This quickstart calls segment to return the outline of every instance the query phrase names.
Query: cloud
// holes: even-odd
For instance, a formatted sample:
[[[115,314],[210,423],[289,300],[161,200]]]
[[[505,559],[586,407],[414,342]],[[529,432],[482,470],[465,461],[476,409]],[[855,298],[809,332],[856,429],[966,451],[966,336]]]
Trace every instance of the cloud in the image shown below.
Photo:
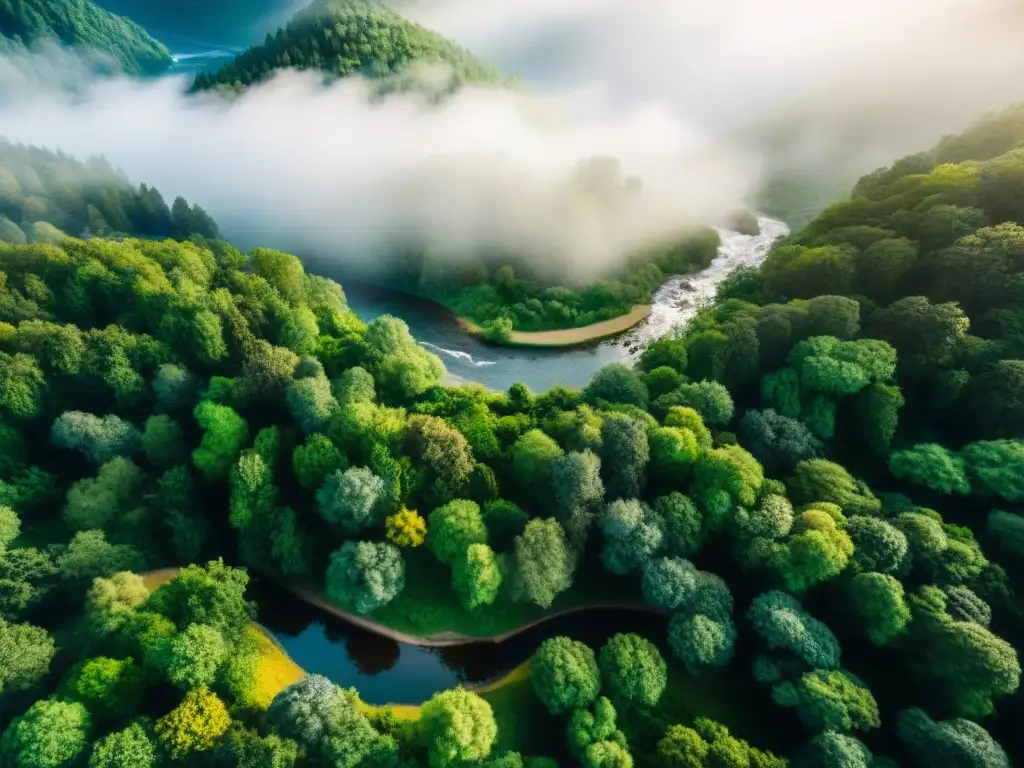
[[[544,266],[581,277],[597,275],[639,242],[667,235],[693,219],[713,220],[751,195],[763,165],[797,165],[825,175],[859,172],[925,146],[979,114],[1024,97],[1024,11],[1016,0],[862,0],[855,4],[816,0],[719,0],[715,3],[603,0],[426,0],[409,4],[407,13],[523,78],[534,96],[470,88],[432,110],[410,96],[373,104],[361,82],[347,81],[322,89],[309,74],[286,73],[229,104],[184,97],[182,79],[140,83],[109,77],[78,88],[72,97],[50,87],[3,88],[4,61],[0,59],[0,135],[85,156],[101,153],[135,179],[202,203],[240,245],[268,244],[320,258],[374,261],[382,250],[418,242],[454,257],[496,248],[522,250]],[[642,193],[586,202],[570,179],[577,162],[593,156],[618,157],[625,174],[643,179]]]
[[[816,0],[718,0],[714,2],[579,0],[405,0],[406,14],[455,38],[492,61],[523,76],[538,88],[594,83],[616,109],[659,99],[690,123],[713,134],[808,158],[834,157],[859,162],[882,162],[929,145],[944,133],[954,131],[979,114],[1024,98],[1024,45],[1024,5],[1017,0],[860,0],[851,3]]]
[[[286,72],[229,103],[217,97],[187,97],[180,78],[143,83],[119,78],[98,81],[71,96],[34,88],[0,108],[0,133],[18,141],[56,147],[78,156],[101,154],[135,179],[199,202],[219,221],[228,237],[244,245],[273,245],[320,258],[370,261],[384,248],[426,243],[433,252],[460,257],[495,248],[508,248],[534,256],[538,265],[561,273],[592,277],[616,263],[623,253],[700,220],[714,220],[743,200],[757,171],[755,160],[692,128],[658,103],[641,104],[610,114],[596,115],[587,93],[570,93],[556,103],[499,90],[467,89],[436,107],[413,95],[373,101],[363,81],[347,80],[323,88],[310,73]],[[590,203],[573,180],[576,164],[595,155],[618,158],[624,175],[642,179],[641,191],[626,195],[598,191]]]

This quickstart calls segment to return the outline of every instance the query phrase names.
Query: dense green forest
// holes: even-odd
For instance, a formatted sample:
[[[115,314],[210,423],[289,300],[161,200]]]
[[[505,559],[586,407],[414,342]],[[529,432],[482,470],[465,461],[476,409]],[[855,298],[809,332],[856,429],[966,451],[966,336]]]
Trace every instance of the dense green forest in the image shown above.
[[[218,71],[197,75],[193,90],[216,88],[240,89],[267,78],[274,71],[286,68],[321,70],[336,78],[357,74],[383,81],[383,90],[402,89],[408,84],[403,76],[415,64],[443,64],[451,70],[441,92],[465,83],[482,82],[512,84],[512,80],[459,46],[437,34],[397,15],[377,0],[318,0],[294,16],[286,26],[267,36],[263,44],[250,48]]]
[[[0,650],[1,758],[16,768],[155,766],[552,766],[543,755],[596,768],[607,766],[877,768],[1007,768],[1024,750],[1019,658],[1024,626],[1019,590],[1024,584],[1024,382],[1020,327],[1024,266],[1022,110],[1018,108],[860,180],[852,199],[835,205],[774,250],[762,268],[739,274],[682,337],[652,342],[635,370],[616,364],[602,369],[582,391],[559,388],[537,395],[516,384],[505,393],[442,386],[443,367],[391,316],[364,325],[348,308],[339,285],[306,272],[296,257],[264,248],[243,254],[219,240],[66,239],[57,244],[1,245],[0,356]],[[259,695],[261,655],[244,571],[317,588],[339,605],[402,631],[488,633],[561,606],[627,594],[668,614],[666,639],[621,634],[596,650],[564,637],[545,641],[530,661],[527,694],[511,703],[461,689],[436,694],[411,722],[359,704],[358,695],[311,675],[267,697]],[[684,696],[687,681],[724,671],[736,675],[723,692],[721,724]],[[760,743],[729,716],[753,709],[785,748]],[[157,566],[203,562],[151,591],[136,574]]]
[[[151,238],[184,237],[195,234],[214,239],[218,237],[217,225],[202,208],[177,197],[169,207],[158,190],[143,184],[136,188],[104,159],[95,157],[84,164],[62,153],[11,143],[0,137],[0,241],[17,244],[44,242],[57,243],[66,235],[85,237],[128,235]]]
[[[129,19],[112,14],[88,0],[0,0],[0,41],[27,46],[37,41],[49,39],[66,46],[98,52],[114,59],[123,71],[135,75],[152,75],[161,73],[171,65],[171,57],[169,51],[137,24]]]

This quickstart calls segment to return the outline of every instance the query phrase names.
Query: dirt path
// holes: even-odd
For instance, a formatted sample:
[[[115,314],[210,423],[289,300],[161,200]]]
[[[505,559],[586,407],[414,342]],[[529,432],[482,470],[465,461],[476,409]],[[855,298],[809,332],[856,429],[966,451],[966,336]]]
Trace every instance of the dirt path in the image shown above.
[[[562,347],[584,344],[608,338],[622,333],[643,321],[651,311],[651,305],[637,305],[627,314],[585,326],[558,330],[531,332],[513,331],[507,341],[499,342],[504,345],[517,346]],[[465,317],[457,317],[460,326],[474,335],[480,335],[483,331],[477,324]]]

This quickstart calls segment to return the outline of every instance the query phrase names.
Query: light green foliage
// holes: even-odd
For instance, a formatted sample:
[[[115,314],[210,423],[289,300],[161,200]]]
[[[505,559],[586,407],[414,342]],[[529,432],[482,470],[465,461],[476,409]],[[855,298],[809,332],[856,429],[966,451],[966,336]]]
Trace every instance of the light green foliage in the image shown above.
[[[753,507],[756,502],[758,492],[764,480],[763,468],[751,454],[738,445],[728,445],[705,452],[697,461],[691,495],[701,506],[705,514],[706,525],[711,531],[719,530],[724,526],[735,506]]]
[[[698,446],[703,449],[708,449],[712,447],[712,437],[710,431],[705,425],[699,413],[694,408],[679,406],[674,406],[669,408],[663,423],[665,427],[684,429],[693,433],[697,439]]]
[[[141,577],[129,572],[118,572],[107,578],[96,578],[86,595],[85,610],[85,621],[86,629],[90,636],[97,640],[107,637],[121,629],[147,597],[149,593]]]
[[[842,341],[832,336],[817,336],[797,343],[789,354],[788,362],[798,373],[803,386],[809,391],[833,395],[852,395],[874,382],[886,382],[895,374],[896,352],[887,342],[875,339],[862,339],[854,341]]]
[[[436,694],[422,707],[418,726],[428,747],[430,765],[434,768],[442,768],[484,758],[488,755],[497,737],[497,726],[491,705],[478,695],[460,687]]]
[[[126,512],[144,478],[144,474],[130,459],[118,457],[101,466],[97,477],[80,480],[73,484],[67,494],[67,502],[63,510],[63,518],[75,530],[87,530],[104,529]]]
[[[581,762],[587,768],[633,768],[633,759],[626,747],[616,741],[599,741],[589,745],[585,751]]]
[[[204,685],[210,686],[215,680],[218,670],[227,657],[229,650],[220,632],[214,627],[201,624],[191,624],[171,641],[167,670],[168,679],[174,684],[186,691]]]
[[[224,703],[204,686],[189,691],[177,707],[157,721],[155,727],[157,736],[163,747],[173,759],[181,760],[199,752],[205,752],[214,747],[230,725],[230,717]]]
[[[556,637],[544,641],[535,653],[530,662],[531,679],[534,690],[551,715],[562,714],[576,708],[589,706],[597,696],[601,688],[600,671],[593,651],[585,645],[566,637]]]
[[[363,368],[357,366],[345,370],[341,375],[332,385],[332,390],[339,404],[346,405],[357,403],[373,403],[376,399],[376,394],[373,376]]]
[[[644,472],[649,459],[649,447],[646,427],[641,421],[623,413],[610,412],[605,415],[602,427],[602,445],[600,454],[607,497],[612,498],[639,498],[644,482]]]
[[[935,443],[918,444],[910,449],[893,452],[889,457],[889,469],[896,478],[906,478],[915,483],[947,495],[954,493],[966,495],[972,491],[966,473],[964,460],[952,452]]]
[[[669,642],[676,657],[682,660],[691,674],[698,675],[703,668],[723,666],[731,660],[737,636],[736,628],[732,618],[733,598],[724,580],[712,573],[691,570],[680,563],[674,576],[675,582],[669,603],[676,602],[675,611],[669,623]],[[649,584],[647,594],[652,591]]]
[[[56,446],[82,452],[90,462],[100,466],[117,456],[129,456],[137,450],[140,440],[139,431],[132,425],[112,413],[101,417],[78,411],[69,411],[64,413],[55,420],[51,429],[51,439]]]
[[[44,629],[25,623],[9,623],[0,617],[0,694],[10,693],[30,689],[49,671],[50,663],[55,653],[54,641]]]
[[[89,760],[89,768],[154,768],[157,762],[157,754],[154,744],[144,728],[137,722],[133,722],[123,729],[107,735],[95,742]]]
[[[0,506],[0,553],[2,553],[13,541],[17,539],[21,531],[21,523],[18,514],[11,508],[7,506]]]
[[[754,598],[747,613],[747,617],[755,631],[765,642],[770,649],[791,654],[808,666],[814,668],[839,668],[841,651],[838,641],[827,626],[807,613],[796,598],[786,592],[771,591]]]
[[[130,716],[136,712],[143,700],[144,686],[142,669],[133,663],[132,659],[115,659],[104,657],[94,657],[78,664],[70,670],[62,687],[65,695],[84,704],[96,716],[115,717]]]
[[[656,749],[659,762],[667,768],[704,768],[709,752],[709,745],[696,730],[682,725],[670,725],[666,731],[665,736],[658,741]]]
[[[473,543],[467,548],[461,557],[454,560],[452,574],[452,584],[464,607],[469,610],[492,604],[497,597],[502,580],[502,574],[494,551],[485,544]]]
[[[396,597],[404,587],[405,577],[404,562],[399,548],[387,543],[358,542],[348,541],[332,554],[326,577],[326,593],[331,599],[352,607],[359,613],[366,614],[386,604]]]
[[[200,446],[192,452],[192,462],[209,481],[226,477],[242,450],[248,438],[249,432],[247,423],[230,407],[203,400],[193,409],[196,420],[205,431]]]
[[[591,744],[602,741],[612,741],[625,745],[625,736],[616,726],[617,715],[614,706],[608,698],[601,696],[596,699],[591,707],[579,707],[572,710],[567,723],[567,738],[570,754],[579,759],[583,759],[587,749]]]
[[[844,528],[854,544],[853,563],[861,571],[874,571],[886,574],[899,572],[906,560],[909,552],[909,543],[906,536],[901,530],[885,520],[857,515],[847,519]]]
[[[963,585],[952,585],[943,587],[946,598],[946,611],[954,619],[958,621],[970,621],[987,628],[991,622],[992,614],[990,606],[969,588]]]
[[[101,529],[77,532],[69,544],[67,550],[56,561],[64,578],[86,582],[91,582],[94,578],[110,576],[119,571],[141,571],[145,566],[145,559],[139,551],[130,545],[109,543]]]
[[[716,381],[700,381],[681,385],[676,392],[669,395],[672,406],[693,408],[701,416],[703,423],[720,426],[727,424],[733,416],[734,404],[729,391],[721,384]]]
[[[648,506],[636,499],[620,500],[611,503],[601,517],[600,524],[603,538],[602,561],[606,569],[615,574],[624,574],[641,569],[661,549],[664,538],[661,522]]]
[[[343,532],[351,534],[357,533],[379,522],[378,506],[384,491],[384,481],[365,467],[354,467],[343,471],[337,470],[326,477],[322,486],[316,495],[318,513],[325,521],[340,528]]]
[[[881,504],[865,483],[852,477],[847,470],[840,465],[824,459],[811,459],[799,463],[793,475],[787,482],[794,504],[805,504],[819,502],[827,502],[837,504],[847,516],[858,515],[877,516],[881,509]]]
[[[851,580],[849,585],[852,610],[875,645],[885,645],[890,643],[905,631],[911,617],[909,608],[904,600],[904,586],[891,575],[869,572],[858,574]]]
[[[642,378],[651,399],[656,399],[677,389],[684,383],[684,377],[670,366],[660,366],[649,371]]]
[[[1012,763],[1004,750],[981,725],[966,719],[956,718],[935,722],[922,709],[914,707],[899,714],[897,722],[899,738],[905,743],[913,758],[915,764],[921,767],[942,765],[951,768],[1010,768]]]
[[[307,434],[325,430],[329,421],[338,410],[339,404],[331,392],[331,386],[326,376],[320,376],[301,378],[290,383],[285,390],[285,401],[295,423]]]
[[[602,441],[601,434],[603,418],[588,405],[583,404],[571,411],[559,411],[543,423],[543,431],[554,438],[568,451],[581,452],[587,450],[599,453]]]
[[[206,624],[217,628],[231,641],[248,627],[255,607],[245,599],[245,591],[250,579],[245,570],[225,565],[222,560],[208,562],[205,566],[194,564],[183,567],[170,582],[161,586],[152,593],[146,604],[147,610],[157,611],[181,628],[193,623]]]
[[[836,577],[844,570],[855,549],[851,538],[834,518],[822,510],[813,508],[804,511],[796,519],[790,536],[775,548],[770,558],[773,567],[778,571],[789,590],[799,593],[816,584]]]
[[[428,517],[428,526],[427,545],[441,563],[451,564],[464,555],[467,548],[472,544],[487,544],[487,530],[478,505],[474,502],[462,499],[453,501],[432,511]]]
[[[304,445],[295,446],[292,458],[292,467],[297,479],[303,488],[312,491],[319,490],[327,477],[346,468],[344,458],[332,442],[322,434],[314,433],[308,437]]]
[[[652,475],[671,487],[680,487],[697,458],[700,451],[696,436],[690,430],[668,427],[661,427],[651,431],[648,437],[650,450],[650,470]]]
[[[34,357],[21,353],[10,355],[0,351],[0,407],[16,419],[25,420],[35,417],[40,411],[46,380]]]
[[[645,600],[653,605],[671,612],[689,600],[697,586],[698,572],[691,562],[678,557],[664,557],[654,559],[648,562],[643,571],[642,589]]]
[[[1024,440],[995,440],[978,442],[965,446],[961,453],[976,487],[1010,502],[1024,501]]]
[[[687,359],[686,343],[682,340],[666,337],[653,340],[646,346],[638,362],[639,369],[648,372],[652,372],[662,367],[666,367],[680,374],[686,373]]]
[[[620,634],[613,636],[601,649],[598,660],[603,679],[613,695],[636,705],[653,707],[659,702],[667,683],[667,666],[659,651],[652,643],[636,634]]]
[[[814,730],[831,730],[839,732],[875,728],[880,725],[880,717],[877,703],[869,689],[860,682],[841,670],[826,670],[818,669],[806,673],[795,683],[787,682],[778,684],[773,691],[773,698],[781,706],[795,707],[798,715],[807,728]]]
[[[535,518],[529,521],[521,535],[516,537],[514,551],[516,585],[526,599],[543,608],[548,608],[557,595],[571,586],[577,559],[568,545],[564,531],[556,520]]]
[[[518,438],[511,450],[512,468],[517,485],[522,488],[525,497],[542,504],[549,499],[553,489],[552,484],[553,472],[558,461],[564,454],[562,450],[552,438],[537,429],[532,429]]]
[[[597,404],[602,400],[611,403],[631,404],[645,409],[649,398],[647,388],[641,377],[630,368],[620,363],[612,363],[602,368],[594,374],[584,391],[584,397],[592,404]]]
[[[759,750],[731,734],[725,726],[703,717],[693,719],[692,728],[680,725],[670,725],[665,732],[665,736],[657,742],[656,752],[658,760],[665,768],[704,768],[708,766],[764,768],[786,768],[787,761],[770,753]]]
[[[23,714],[13,719],[0,740],[0,752],[4,765],[13,768],[61,768],[70,764],[85,752],[92,722],[89,713],[81,703],[61,701],[51,698],[38,700]]]
[[[141,446],[148,460],[153,466],[161,468],[169,468],[181,462],[186,455],[181,428],[174,420],[165,414],[159,414],[150,417],[146,420],[141,438]]]
[[[445,370],[439,358],[416,343],[404,322],[389,315],[383,315],[369,324],[364,337],[371,372],[383,397],[404,400],[418,396],[428,389],[441,383]]]

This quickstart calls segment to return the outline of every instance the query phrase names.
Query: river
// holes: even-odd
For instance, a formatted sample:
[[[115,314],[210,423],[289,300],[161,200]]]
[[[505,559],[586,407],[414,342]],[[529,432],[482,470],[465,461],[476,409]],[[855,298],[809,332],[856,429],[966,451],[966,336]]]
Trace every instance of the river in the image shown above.
[[[523,382],[534,392],[543,392],[556,385],[583,387],[598,369],[612,362],[631,363],[645,343],[685,326],[703,304],[713,299],[718,285],[735,269],[742,266],[755,266],[763,261],[775,240],[789,233],[786,223],[771,218],[760,217],[761,233],[755,237],[719,229],[722,240],[718,255],[708,268],[696,274],[670,278],[653,296],[651,313],[645,321],[618,338],[588,346],[566,349],[533,349],[490,345],[461,330],[450,312],[434,303],[404,294],[341,278],[351,308],[367,322],[383,314],[391,314],[404,320],[417,340],[429,350],[439,355],[455,381],[463,380],[478,382],[496,391],[505,391],[512,383]],[[329,276],[331,271],[319,269]]]

